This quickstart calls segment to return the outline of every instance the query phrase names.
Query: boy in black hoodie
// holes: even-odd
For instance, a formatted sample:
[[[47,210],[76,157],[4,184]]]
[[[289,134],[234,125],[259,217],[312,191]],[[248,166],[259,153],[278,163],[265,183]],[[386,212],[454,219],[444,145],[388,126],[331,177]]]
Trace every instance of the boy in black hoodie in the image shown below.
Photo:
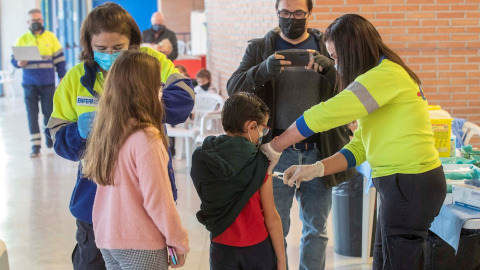
[[[269,132],[270,128],[266,126],[269,116],[269,110],[265,103],[254,94],[241,92],[233,95],[225,102],[222,113],[222,124],[226,134],[216,137],[211,136],[206,138],[202,146],[195,150],[192,160],[191,176],[202,203],[196,217],[211,233],[210,261],[211,269],[263,269],[267,270],[280,269],[286,269],[286,262],[282,227],[280,217],[276,210],[273,197],[272,177],[267,174],[268,160],[259,149],[263,137]]]

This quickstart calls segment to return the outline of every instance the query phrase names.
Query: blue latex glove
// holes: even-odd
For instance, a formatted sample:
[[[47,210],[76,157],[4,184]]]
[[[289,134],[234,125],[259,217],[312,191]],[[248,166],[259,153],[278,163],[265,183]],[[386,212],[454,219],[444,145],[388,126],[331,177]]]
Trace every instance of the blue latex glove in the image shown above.
[[[78,118],[77,124],[79,133],[80,135],[83,139],[87,139],[91,131],[95,117],[96,117],[96,113],[95,111],[93,112],[89,112],[81,114]]]

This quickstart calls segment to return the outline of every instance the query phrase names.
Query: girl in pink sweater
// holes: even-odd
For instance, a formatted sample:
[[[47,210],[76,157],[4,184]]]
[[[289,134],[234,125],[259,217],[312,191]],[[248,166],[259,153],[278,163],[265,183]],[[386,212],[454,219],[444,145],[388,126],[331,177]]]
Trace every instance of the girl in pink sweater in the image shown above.
[[[183,227],[176,209],[167,169],[168,158],[166,139],[162,122],[164,108],[160,99],[162,84],[160,77],[160,65],[157,59],[144,53],[125,50],[114,63],[107,77],[93,129],[88,141],[83,163],[83,171],[87,178],[93,179],[98,185],[93,211],[93,223],[96,245],[101,251],[108,269],[168,269],[169,264],[174,268],[183,266],[186,256],[189,251],[187,232]],[[168,261],[167,245],[173,247],[177,254],[179,262],[175,265]]]

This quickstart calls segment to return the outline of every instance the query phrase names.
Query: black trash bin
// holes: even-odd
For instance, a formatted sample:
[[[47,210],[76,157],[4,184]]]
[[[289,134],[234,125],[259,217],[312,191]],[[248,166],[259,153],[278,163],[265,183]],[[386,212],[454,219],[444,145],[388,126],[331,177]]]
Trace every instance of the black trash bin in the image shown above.
[[[428,230],[429,234],[426,245],[425,260],[425,270],[449,270],[451,269],[480,270],[480,230],[462,229],[461,231],[458,249],[456,255],[454,248],[434,233]]]
[[[363,194],[363,175],[360,174],[347,181],[337,186],[332,188],[333,227],[334,243],[334,250],[338,255],[361,257],[362,228],[362,216]]]

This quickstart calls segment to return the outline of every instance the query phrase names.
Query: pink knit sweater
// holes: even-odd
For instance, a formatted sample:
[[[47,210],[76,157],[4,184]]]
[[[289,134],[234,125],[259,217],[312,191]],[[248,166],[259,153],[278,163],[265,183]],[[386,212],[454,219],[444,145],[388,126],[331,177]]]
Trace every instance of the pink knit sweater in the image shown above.
[[[157,131],[154,127],[132,133],[126,140],[119,151],[119,157],[115,165],[114,174],[114,186],[98,186],[93,209],[93,223],[96,243],[98,248],[113,249],[128,249],[151,250],[162,249],[167,245],[175,247],[178,254],[185,254],[189,251],[187,231],[183,227],[175,206],[167,169],[168,155],[161,141],[151,135]]]

